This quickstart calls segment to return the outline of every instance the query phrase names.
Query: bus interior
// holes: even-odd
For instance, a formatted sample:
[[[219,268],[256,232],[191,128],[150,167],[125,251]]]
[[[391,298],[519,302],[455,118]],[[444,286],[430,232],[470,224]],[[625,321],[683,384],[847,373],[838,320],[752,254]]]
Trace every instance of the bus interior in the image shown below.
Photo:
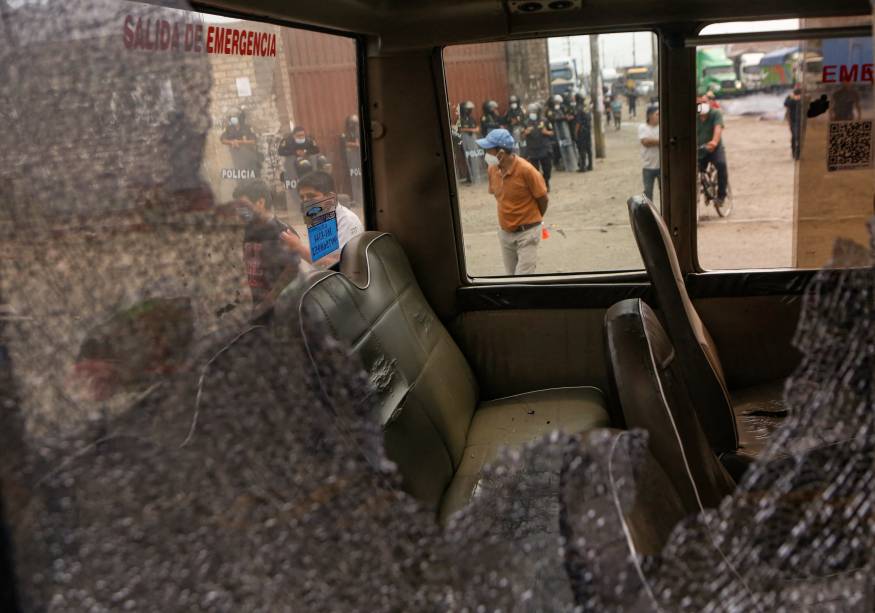
[[[329,0],[318,2],[244,1],[0,0],[5,131],[0,175],[0,549],[0,608],[5,611],[780,611],[872,611],[875,481],[875,327],[872,5],[865,0],[737,2],[610,0]]]

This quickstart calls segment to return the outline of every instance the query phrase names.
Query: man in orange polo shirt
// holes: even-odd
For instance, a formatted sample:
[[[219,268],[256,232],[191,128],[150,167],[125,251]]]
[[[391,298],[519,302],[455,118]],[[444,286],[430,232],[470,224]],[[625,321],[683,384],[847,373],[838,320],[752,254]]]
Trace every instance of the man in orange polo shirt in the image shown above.
[[[496,197],[499,226],[498,234],[505,268],[508,275],[521,275],[532,274],[536,271],[538,245],[541,238],[541,222],[548,205],[547,187],[544,178],[532,164],[514,153],[515,144],[512,135],[505,129],[494,129],[486,137],[477,141],[478,146],[486,151],[485,159],[488,165],[489,193]]]

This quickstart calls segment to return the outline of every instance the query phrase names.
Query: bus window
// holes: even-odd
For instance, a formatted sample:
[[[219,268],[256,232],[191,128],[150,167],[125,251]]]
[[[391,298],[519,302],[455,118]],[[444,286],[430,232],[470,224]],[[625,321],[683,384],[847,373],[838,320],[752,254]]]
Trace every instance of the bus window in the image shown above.
[[[659,204],[661,198],[658,108],[655,35],[648,31],[592,36],[575,36],[453,46],[445,48],[444,61],[459,208],[467,271],[472,277],[638,270],[643,266],[631,232],[625,202],[630,195],[645,192]]]
[[[872,93],[872,36],[794,39],[790,31],[784,39],[757,42],[745,40],[696,47],[698,173],[697,178],[697,239],[699,264],[706,269],[783,268],[818,268],[830,262],[835,239],[842,237],[868,243],[867,221],[873,212],[872,147],[872,123],[875,116]],[[862,18],[781,20],[775,29],[817,29],[836,26],[870,25],[871,17]],[[772,22],[748,22],[703,29],[703,34],[767,30]]]
[[[336,262],[341,244],[363,229],[362,159],[356,41],[348,37],[132,2],[108,5],[95,2],[95,27],[76,33],[55,19],[44,29],[27,30],[34,37],[4,47],[6,64],[33,67],[18,96],[3,111],[15,131],[6,136],[20,144],[6,148],[0,187],[4,197],[0,222],[4,245],[0,307],[12,318],[3,352],[14,365],[27,428],[46,422],[48,431],[63,432],[103,412],[122,411],[159,383],[188,369],[193,353],[268,312],[289,271],[305,259],[326,267]],[[337,230],[317,245],[301,211],[307,200],[329,200]],[[40,22],[51,12],[40,3],[21,3],[3,17],[18,24]],[[84,21],[91,8],[79,1],[77,19]]]

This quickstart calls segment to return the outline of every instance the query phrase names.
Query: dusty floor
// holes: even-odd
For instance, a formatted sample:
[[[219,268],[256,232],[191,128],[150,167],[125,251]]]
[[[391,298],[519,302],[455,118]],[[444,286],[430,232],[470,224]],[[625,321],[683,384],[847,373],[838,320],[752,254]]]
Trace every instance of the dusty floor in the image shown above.
[[[699,225],[700,262],[704,268],[786,267],[792,264],[792,229],[794,182],[794,164],[790,152],[788,127],[782,120],[727,114],[725,135],[734,208],[729,219],[720,219],[711,211],[705,211]],[[625,203],[628,197],[642,191],[637,127],[643,113],[636,119],[625,118],[620,131],[609,129],[606,134],[607,158],[596,160],[594,172],[553,172],[549,209],[545,219],[552,235],[539,246],[538,272],[610,271],[640,269],[642,265],[630,228]],[[497,224],[494,198],[487,193],[485,185],[460,187],[465,250],[468,272],[475,276],[501,275],[503,270],[496,234]]]

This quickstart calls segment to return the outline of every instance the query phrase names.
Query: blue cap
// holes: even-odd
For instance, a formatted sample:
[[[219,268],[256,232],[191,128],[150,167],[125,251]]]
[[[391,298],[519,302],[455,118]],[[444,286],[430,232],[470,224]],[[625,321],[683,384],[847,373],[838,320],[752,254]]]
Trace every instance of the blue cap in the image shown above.
[[[510,150],[514,149],[516,145],[512,135],[510,134],[508,130],[499,128],[490,131],[485,138],[479,139],[476,141],[477,145],[483,149],[502,148]]]

